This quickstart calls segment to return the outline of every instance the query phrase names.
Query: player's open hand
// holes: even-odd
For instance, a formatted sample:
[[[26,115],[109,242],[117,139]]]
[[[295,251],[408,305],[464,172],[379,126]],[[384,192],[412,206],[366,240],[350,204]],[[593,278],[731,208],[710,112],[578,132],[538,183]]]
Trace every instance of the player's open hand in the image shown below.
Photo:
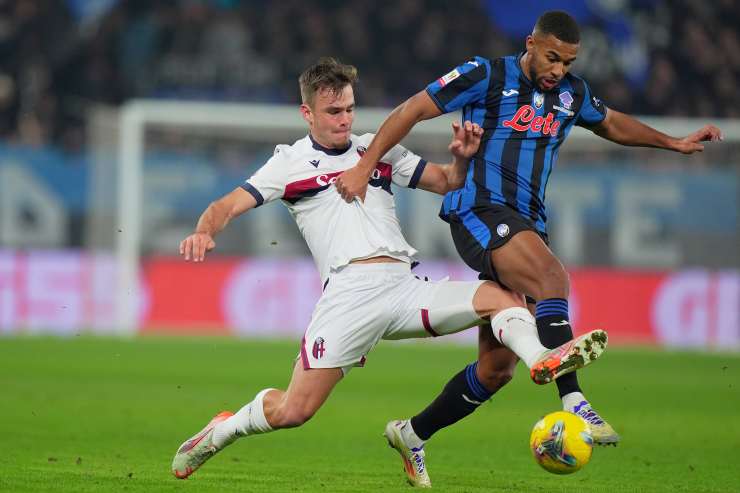
[[[478,150],[483,132],[483,130],[480,126],[469,121],[465,121],[462,125],[458,122],[452,122],[453,137],[451,142],[448,147],[453,156],[464,159],[468,159],[474,155]]]
[[[678,140],[675,150],[685,154],[692,154],[696,152],[700,152],[704,150],[704,145],[700,142],[717,142],[723,140],[723,137],[720,129],[713,125],[705,125],[705,126],[682,139]]]
[[[194,233],[190,235],[180,243],[179,251],[186,261],[200,262],[204,261],[206,252],[213,250],[216,245],[214,240],[209,234],[203,233]]]
[[[364,202],[370,176],[361,165],[364,157],[354,167],[348,169],[338,176],[335,185],[337,191],[347,203],[351,203],[355,197],[359,197]]]

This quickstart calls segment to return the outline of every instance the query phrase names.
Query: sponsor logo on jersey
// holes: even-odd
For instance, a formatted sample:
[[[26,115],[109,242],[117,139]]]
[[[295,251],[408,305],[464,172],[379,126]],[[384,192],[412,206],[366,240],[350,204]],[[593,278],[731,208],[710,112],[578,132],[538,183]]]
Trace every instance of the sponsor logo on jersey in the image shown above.
[[[326,351],[325,340],[321,337],[319,337],[314,340],[312,351],[312,354],[315,359],[321,359]]]
[[[558,105],[553,105],[553,109],[565,114],[569,116],[573,116],[575,113],[571,110],[564,108]]]
[[[501,237],[505,237],[509,234],[510,230],[509,226],[507,224],[503,223],[497,226],[496,230],[497,234]]]
[[[314,166],[316,169],[319,165],[320,161],[319,159],[314,159],[316,160],[310,160],[309,163],[310,164]]]
[[[282,199],[291,203],[295,203],[302,198],[311,197],[328,188],[335,183],[338,177],[344,171],[337,171],[335,172],[322,174],[286,184]],[[392,166],[387,163],[378,163],[372,173],[368,183],[371,186],[381,188],[392,195],[391,186]]]
[[[453,69],[453,70],[445,75],[438,79],[438,82],[442,88],[457,78],[461,75],[459,71],[457,69]]]
[[[570,92],[568,91],[564,91],[559,94],[559,99],[561,104],[564,108],[569,110],[574,100]]]
[[[512,118],[503,122],[503,126],[511,128],[517,131],[524,132],[529,130],[547,135],[556,136],[559,130],[560,122],[555,120],[553,112],[549,112],[545,117],[537,116],[535,108],[530,105],[525,105],[520,107]]]
[[[508,89],[502,91],[502,95],[505,97],[509,97],[514,95],[518,95],[519,93],[520,92],[516,89]]]
[[[535,108],[539,109],[543,106],[544,102],[544,94],[535,91],[534,95],[533,100]]]

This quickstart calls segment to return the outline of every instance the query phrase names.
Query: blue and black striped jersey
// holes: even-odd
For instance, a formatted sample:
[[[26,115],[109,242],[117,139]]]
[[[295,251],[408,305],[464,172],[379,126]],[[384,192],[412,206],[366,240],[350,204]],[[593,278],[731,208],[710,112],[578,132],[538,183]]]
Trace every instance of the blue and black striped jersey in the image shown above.
[[[567,74],[553,90],[543,93],[523,74],[519,62],[523,53],[491,60],[481,57],[475,57],[428,85],[426,91],[444,114],[462,108],[462,119],[478,123],[484,131],[479,150],[471,161],[464,188],[447,193],[439,216],[446,220],[450,214],[492,204],[507,205],[533,221],[539,231],[546,232],[545,187],[556,162],[560,146],[574,125],[589,127],[601,123],[606,115],[606,108],[600,100],[593,96],[587,83],[577,76]]]

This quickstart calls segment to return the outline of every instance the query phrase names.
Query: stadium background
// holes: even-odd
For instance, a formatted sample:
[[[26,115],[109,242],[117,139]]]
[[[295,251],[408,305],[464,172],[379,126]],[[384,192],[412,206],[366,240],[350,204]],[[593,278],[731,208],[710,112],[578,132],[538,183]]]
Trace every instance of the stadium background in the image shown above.
[[[358,66],[361,77],[357,95],[359,107],[392,107],[473,53],[497,55],[521,50],[523,37],[540,11],[536,3],[410,1],[386,3],[218,1],[21,1],[0,3],[0,296],[0,332],[120,332],[115,322],[115,247],[121,201],[116,196],[120,107],[133,99],[144,99],[297,104],[296,78],[304,66],[329,53]],[[673,118],[663,126],[688,128],[712,121],[724,126],[728,141],[694,157],[602,145],[593,137],[565,145],[548,193],[553,248],[572,270],[575,327],[607,327],[616,342],[728,348],[740,348],[738,254],[738,138],[740,51],[736,2],[588,1],[553,2],[568,8],[584,26],[582,48],[575,70],[586,77],[606,104],[622,111]],[[319,292],[314,266],[287,212],[274,205],[236,223],[220,238],[218,253],[206,266],[187,266],[172,258],[177,245],[209,201],[236,186],[261,165],[281,138],[205,129],[197,131],[172,127],[146,127],[142,204],[142,286],[138,296],[140,330],[146,331],[289,336],[302,333]],[[407,235],[421,253],[421,273],[434,277],[472,275],[457,259],[444,223],[436,219],[437,197],[398,191],[399,211]],[[413,148],[429,158],[444,159],[445,136]]]
[[[237,186],[271,155],[274,145],[302,136],[296,79],[302,69],[321,55],[333,55],[360,68],[358,120],[376,107],[381,114],[474,53],[492,57],[517,51],[544,2],[478,0],[381,2],[218,0],[0,0],[0,434],[4,452],[0,491],[405,491],[399,461],[378,437],[387,420],[419,412],[451,376],[475,358],[472,332],[454,340],[380,344],[368,358],[368,368],[354,371],[307,427],[237,443],[184,484],[170,477],[169,466],[175,447],[218,409],[237,409],[266,386],[285,386],[297,345],[320,291],[316,270],[284,207],[271,204],[233,223],[218,241],[218,251],[202,265],[184,264],[175,249],[209,201]],[[536,468],[527,451],[527,434],[539,416],[559,406],[552,388],[534,389],[523,370],[487,406],[427,444],[428,465],[435,487],[443,491],[738,492],[737,450],[740,445],[740,320],[740,243],[738,223],[740,174],[740,9],[734,0],[576,0],[545,2],[573,13],[584,28],[577,67],[608,106],[641,115],[677,134],[714,122],[725,131],[725,141],[691,157],[643,149],[624,149],[576,131],[565,144],[548,190],[553,247],[572,273],[575,330],[607,328],[613,344],[601,360],[578,376],[591,398],[624,438],[618,449],[595,450],[592,464],[574,476],[555,478]],[[197,123],[212,114],[190,115],[189,124],[145,125],[142,135],[142,176],[136,200],[141,276],[138,287],[124,294],[135,324],[120,325],[116,310],[121,300],[117,254],[132,231],[120,223],[128,212],[119,192],[123,114],[142,100],[184,109],[186,102],[219,102],[218,114],[236,111],[253,118],[257,107],[230,104],[270,104],[269,115],[294,115],[293,130],[253,127],[236,129]],[[436,218],[439,199],[429,194],[395,189],[399,212],[408,240],[421,251],[419,272],[432,278],[473,276],[457,257],[444,224]],[[408,138],[409,147],[432,159],[444,159],[448,135]]]

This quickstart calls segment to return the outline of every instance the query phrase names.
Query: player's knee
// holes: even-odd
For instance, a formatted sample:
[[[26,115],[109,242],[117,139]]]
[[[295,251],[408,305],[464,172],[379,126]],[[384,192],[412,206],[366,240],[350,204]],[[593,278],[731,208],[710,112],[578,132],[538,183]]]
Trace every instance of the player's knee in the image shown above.
[[[494,282],[484,282],[478,289],[475,294],[473,301],[474,310],[481,316],[489,316],[495,312],[508,308],[517,307],[526,307],[523,297],[519,294],[512,291],[506,290]]]
[[[561,262],[556,257],[552,257],[542,262],[537,268],[538,273],[536,277],[540,293],[534,293],[538,299],[544,299],[554,297],[560,297],[567,298],[569,294],[570,283],[568,274]]]

